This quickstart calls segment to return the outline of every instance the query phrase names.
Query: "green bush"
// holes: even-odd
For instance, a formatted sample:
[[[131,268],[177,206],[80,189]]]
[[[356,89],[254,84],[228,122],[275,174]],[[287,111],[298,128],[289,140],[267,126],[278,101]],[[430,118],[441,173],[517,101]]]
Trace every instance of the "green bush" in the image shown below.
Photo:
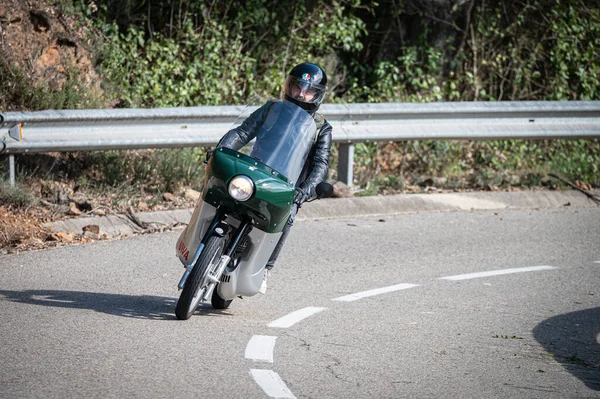
[[[88,4],[81,2],[78,8],[96,19],[96,26],[104,38],[99,45],[99,66],[113,87],[113,93],[128,107],[155,107],[242,104],[255,95],[279,95],[287,70],[297,63],[308,60],[336,66],[335,51],[360,50],[362,45],[359,39],[365,33],[364,23],[351,12],[361,2],[342,0],[331,3],[320,1],[313,7],[314,2],[304,0],[293,2],[268,2],[253,0],[247,1],[217,2],[199,1],[179,11],[175,30],[172,23],[155,16],[139,15],[140,20],[133,23],[121,22],[108,11],[114,7],[127,8],[132,2],[119,5],[108,1],[96,13],[90,12]],[[154,23],[155,29],[147,29]]]
[[[502,0],[495,2],[476,2],[471,10],[465,1],[448,10],[415,0],[350,0],[324,1],[202,0],[193,2],[122,0],[73,1],[61,0],[64,9],[75,10],[86,18],[80,23],[96,38],[95,63],[106,79],[107,95],[124,107],[157,107],[242,104],[255,96],[279,96],[286,72],[297,62],[309,60],[323,65],[329,75],[329,102],[418,102],[457,101],[600,100],[600,10],[592,0]],[[428,141],[356,144],[355,181],[372,192],[412,185],[435,178],[435,184],[454,188],[545,184],[545,174],[554,172],[599,186],[600,145],[598,140],[552,140],[536,141],[514,140],[470,142]],[[90,183],[115,188],[124,182],[159,190],[173,190],[178,184],[197,185],[201,179],[202,150],[183,149],[140,152],[113,152],[90,154],[86,167],[97,171]],[[72,76],[61,93],[28,84],[25,72],[14,69],[0,56],[0,72],[10,79],[0,79],[0,107],[39,109],[83,107],[89,99],[80,96],[83,91]],[[332,169],[338,160],[333,152]]]

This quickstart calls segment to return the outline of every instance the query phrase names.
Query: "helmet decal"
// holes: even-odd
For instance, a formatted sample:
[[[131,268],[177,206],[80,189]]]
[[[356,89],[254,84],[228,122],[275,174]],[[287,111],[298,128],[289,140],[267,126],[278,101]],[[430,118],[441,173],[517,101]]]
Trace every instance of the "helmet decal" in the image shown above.
[[[305,73],[302,75],[302,79],[305,80],[310,80],[310,76],[311,78],[310,74],[306,73]]]

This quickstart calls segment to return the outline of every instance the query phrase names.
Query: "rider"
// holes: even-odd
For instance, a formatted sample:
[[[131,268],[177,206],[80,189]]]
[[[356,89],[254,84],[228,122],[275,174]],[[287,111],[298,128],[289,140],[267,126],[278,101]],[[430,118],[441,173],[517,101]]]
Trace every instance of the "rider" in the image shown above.
[[[298,206],[293,208],[292,214],[284,229],[281,237],[266,265],[264,279],[259,292],[264,294],[267,288],[266,281],[269,274],[275,263],[292,226],[298,208],[309,198],[315,195],[316,186],[328,178],[328,166],[332,137],[332,127],[317,111],[323,100],[327,89],[327,77],[323,69],[317,65],[310,63],[302,63],[294,67],[289,74],[284,84],[284,100],[289,101],[299,106],[309,113],[314,118],[317,128],[317,136],[301,175],[296,184],[296,191],[293,202]],[[217,146],[238,150],[252,140],[265,120],[273,101],[269,101],[254,112],[239,126],[226,133]]]

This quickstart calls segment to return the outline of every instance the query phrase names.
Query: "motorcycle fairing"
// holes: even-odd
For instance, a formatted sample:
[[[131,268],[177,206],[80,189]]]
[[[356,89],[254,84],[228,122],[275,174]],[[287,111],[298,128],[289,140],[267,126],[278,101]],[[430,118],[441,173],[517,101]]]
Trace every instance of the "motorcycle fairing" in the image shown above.
[[[180,261],[186,266],[193,266],[192,263],[204,236],[216,213],[216,207],[206,203],[200,198],[195,208],[190,221],[188,225],[181,234],[176,243],[176,253]]]
[[[223,206],[239,214],[243,214],[252,218],[254,226],[269,233],[281,232],[288,220],[295,189],[293,185],[289,184],[283,176],[269,167],[246,155],[227,148],[216,149],[210,159],[203,196],[205,202],[215,207]],[[242,202],[236,201],[229,196],[227,188],[231,179],[239,174],[247,176],[252,179],[255,185],[255,193],[249,200]]]
[[[280,238],[283,233],[268,233],[254,228],[248,235],[250,242],[250,250],[242,256],[238,264],[234,267],[230,264],[225,270],[217,287],[217,290],[222,299],[228,300],[232,299],[239,295],[244,296],[252,296],[258,293],[263,280],[265,266]]]

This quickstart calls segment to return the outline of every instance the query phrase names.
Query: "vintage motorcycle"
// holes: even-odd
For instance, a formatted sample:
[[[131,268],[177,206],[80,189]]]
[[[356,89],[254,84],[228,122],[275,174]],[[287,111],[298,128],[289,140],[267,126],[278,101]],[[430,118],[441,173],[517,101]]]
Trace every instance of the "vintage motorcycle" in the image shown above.
[[[186,320],[191,317],[200,303],[210,301],[215,309],[226,309],[236,296],[252,296],[258,293],[263,280],[265,266],[281,236],[288,220],[297,205],[293,203],[296,185],[316,138],[317,131],[314,119],[304,110],[291,102],[280,100],[267,103],[270,108],[265,120],[252,141],[238,151],[229,148],[219,147],[207,155],[205,178],[202,193],[188,225],[179,238],[176,244],[177,255],[186,269],[178,285],[181,292],[175,312],[178,319]],[[332,189],[330,183],[322,183],[316,188],[317,198],[331,195]]]

